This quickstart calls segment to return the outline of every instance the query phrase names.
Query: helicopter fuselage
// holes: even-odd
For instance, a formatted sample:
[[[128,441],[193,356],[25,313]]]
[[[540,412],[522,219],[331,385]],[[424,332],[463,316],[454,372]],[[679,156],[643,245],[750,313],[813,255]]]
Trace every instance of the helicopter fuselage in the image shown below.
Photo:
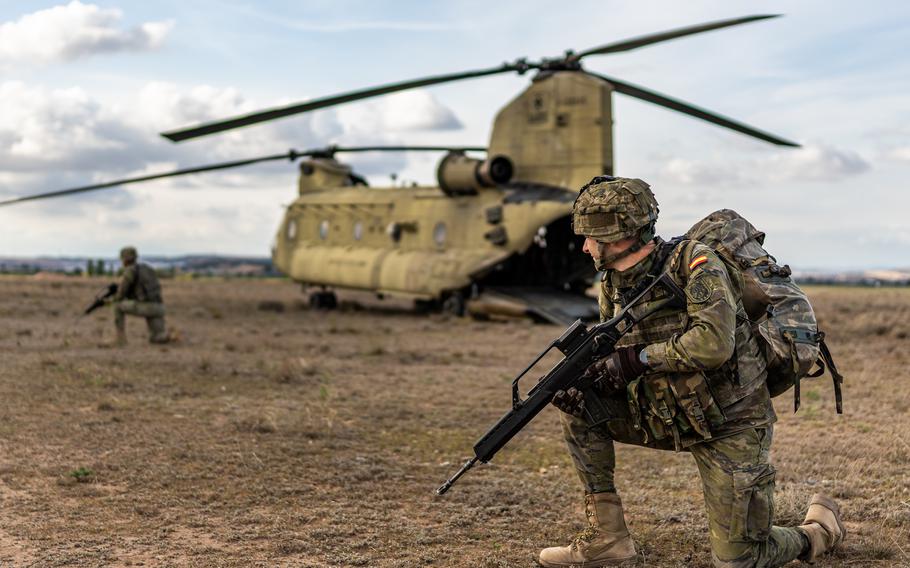
[[[586,287],[594,273],[590,260],[582,253],[580,240],[572,233],[569,220],[575,192],[554,187],[519,184],[485,189],[473,195],[450,196],[437,187],[375,188],[357,185],[304,193],[289,207],[276,237],[273,260],[278,269],[303,284],[375,291],[382,294],[402,295],[429,300],[465,290],[473,285],[532,286],[574,291]]]
[[[289,207],[277,235],[273,258],[276,267],[293,279],[309,285],[370,290],[382,294],[408,295],[420,299],[440,299],[475,285],[533,288],[554,291],[579,291],[588,286],[595,272],[570,226],[571,207],[579,187],[597,175],[612,173],[612,125],[611,88],[608,82],[576,71],[549,71],[541,74],[496,115],[485,162],[472,169],[472,159],[451,154],[439,164],[438,187],[371,188],[361,185],[348,166],[327,157],[302,162],[298,197]],[[507,170],[507,177],[496,177]]]

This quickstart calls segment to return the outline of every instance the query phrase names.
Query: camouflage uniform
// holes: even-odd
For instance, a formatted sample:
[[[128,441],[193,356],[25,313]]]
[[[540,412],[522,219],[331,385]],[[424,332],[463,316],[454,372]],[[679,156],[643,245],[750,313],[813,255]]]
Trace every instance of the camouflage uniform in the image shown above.
[[[149,333],[149,340],[153,343],[167,343],[169,338],[164,319],[165,313],[160,284],[153,268],[145,263],[133,263],[125,265],[117,291],[112,300],[116,328],[119,336],[123,337],[125,333],[125,318],[127,314],[145,317]]]
[[[779,566],[796,558],[807,549],[807,540],[799,529],[772,526],[775,470],[767,460],[775,417],[766,383],[765,363],[739,298],[738,282],[732,281],[723,263],[708,247],[696,241],[683,241],[670,248],[657,237],[655,251],[625,271],[606,270],[599,295],[602,321],[609,319],[635,295],[635,286],[663,272],[669,272],[686,294],[686,308],[664,308],[650,316],[623,337],[618,346],[635,345],[645,348],[648,370],[622,391],[604,397],[614,419],[592,428],[584,419],[561,413],[565,437],[576,468],[587,494],[615,493],[614,476],[615,460],[614,441],[656,448],[689,451],[695,459],[701,477],[710,530],[711,549],[716,567]],[[599,185],[622,196],[640,200],[642,181],[617,179]],[[647,310],[650,303],[660,301],[666,293],[659,292],[633,310]],[[584,223],[576,223],[576,232],[586,234]],[[665,258],[661,266],[653,266],[663,251]],[[576,201],[576,222],[580,206]]]

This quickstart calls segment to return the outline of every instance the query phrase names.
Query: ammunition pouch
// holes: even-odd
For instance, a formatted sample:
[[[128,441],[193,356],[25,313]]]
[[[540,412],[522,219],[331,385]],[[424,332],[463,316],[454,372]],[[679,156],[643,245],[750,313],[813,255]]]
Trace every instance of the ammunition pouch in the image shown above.
[[[627,399],[633,424],[636,429],[642,431],[646,441],[660,441],[667,438],[672,439],[674,449],[679,451],[697,442],[712,438],[714,428],[723,424],[726,418],[712,395],[706,376],[700,372],[646,375],[631,382],[627,388]]]

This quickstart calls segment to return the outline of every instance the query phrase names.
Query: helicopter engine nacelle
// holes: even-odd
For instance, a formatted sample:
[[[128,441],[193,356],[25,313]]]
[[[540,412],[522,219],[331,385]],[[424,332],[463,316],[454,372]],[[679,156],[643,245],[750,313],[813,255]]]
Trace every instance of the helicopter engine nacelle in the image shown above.
[[[437,179],[442,191],[451,196],[476,194],[480,189],[506,183],[512,178],[514,168],[511,160],[505,156],[497,156],[483,160],[468,157],[460,152],[450,152],[440,162],[437,172]]]
[[[300,174],[298,182],[298,190],[301,195],[308,192],[325,190],[327,188],[332,188],[355,185],[351,167],[332,158],[317,157],[300,162]]]

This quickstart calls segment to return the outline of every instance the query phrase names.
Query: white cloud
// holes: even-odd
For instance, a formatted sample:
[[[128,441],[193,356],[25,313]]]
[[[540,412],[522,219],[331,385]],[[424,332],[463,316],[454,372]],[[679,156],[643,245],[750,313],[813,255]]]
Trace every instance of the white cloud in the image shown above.
[[[157,132],[205,121],[232,116],[266,106],[246,99],[237,89],[200,86],[185,88],[162,82],[149,83],[131,97],[121,98],[116,105],[106,104],[80,89],[48,89],[16,81],[0,82],[0,192],[0,196],[10,197],[162,172],[180,168],[281,153],[290,148],[301,150],[323,147],[331,143],[350,145],[402,144],[398,131],[412,129],[432,130],[458,124],[455,114],[427,93],[419,91],[359,108],[333,109],[246,128],[177,145],[160,137]],[[153,182],[159,187],[203,188],[211,186],[249,188],[263,184],[266,176],[280,176],[294,170],[293,165],[276,163],[272,166],[254,166]],[[401,152],[339,155],[364,175],[383,175],[404,170],[409,159]],[[101,192],[78,199],[77,203],[96,201]]]
[[[271,25],[304,32],[329,33],[340,33],[376,31],[423,32],[434,32],[470,29],[476,25],[461,22],[450,19],[437,18],[429,20],[419,20],[405,19],[397,20],[384,17],[368,17],[357,19],[345,18],[353,11],[361,11],[348,8],[337,9],[330,2],[324,6],[331,12],[336,10],[341,18],[332,16],[323,20],[315,18],[298,19],[287,13],[278,15],[271,8],[262,8],[254,3],[243,5],[226,4],[222,9],[232,11],[247,19],[253,18],[266,22]]]
[[[385,104],[352,105],[250,127],[177,145],[159,136],[158,132],[281,104],[287,101],[251,101],[236,89],[201,86],[186,88],[166,83],[149,83],[130,96],[119,97],[113,105],[81,89],[51,89],[14,80],[0,84],[0,199],[168,171],[173,169],[279,153],[289,148],[310,149],[330,144],[361,145],[403,144],[400,131],[413,128],[426,136],[458,122],[452,112],[426,93],[417,92]],[[264,254],[285,205],[296,195],[296,167],[288,163],[278,163],[165,179],[0,209],[4,253],[35,251],[61,255],[103,250],[121,242],[141,242],[164,254],[185,251]],[[383,176],[405,170],[411,158],[402,152],[339,155],[361,174]],[[89,227],[104,227],[104,231],[85,231]]]
[[[910,162],[910,146],[903,147],[899,147],[893,149],[887,153],[887,157],[894,160]]]
[[[287,146],[293,138],[290,134],[270,125],[264,128],[265,132],[217,139],[194,145],[176,146],[158,136],[158,126],[181,124],[190,116],[206,119],[217,113],[240,112],[247,103],[232,89],[197,88],[180,95],[176,87],[152,83],[119,107],[104,104],[80,89],[48,89],[10,80],[0,86],[0,155],[0,173],[6,174],[7,182],[0,186],[0,194],[7,196],[51,190],[172,169],[178,165],[194,165],[267,154],[271,148]],[[317,138],[304,126],[295,130],[308,143]],[[141,116],[128,109],[143,108]]]
[[[339,119],[347,131],[358,133],[368,133],[384,131],[397,132],[443,130],[454,130],[462,128],[462,124],[451,110],[442,104],[430,93],[424,90],[410,90],[344,107],[337,109]]]
[[[83,4],[77,0],[69,3],[27,14],[17,20],[0,24],[0,63],[46,63],[56,61],[66,61],[101,53],[151,50],[160,46],[173,27],[174,21],[146,22],[129,29],[120,29],[118,26],[122,18],[122,11],[115,8],[105,9],[93,4]]]
[[[32,87],[18,81],[0,82],[0,104],[4,110],[0,115],[0,169],[7,171],[40,171],[47,168],[62,169],[83,169],[88,161],[99,160],[105,154],[115,155],[129,144],[130,132],[113,122],[100,104],[78,88],[54,90]]]
[[[700,185],[705,186],[728,182],[735,177],[734,170],[721,164],[677,158],[672,158],[665,164],[663,173],[673,181],[686,185]]]
[[[855,151],[817,144],[811,144],[790,152],[783,151],[761,162],[767,176],[776,181],[786,181],[835,182],[847,177],[857,175],[869,170],[870,164]]]
[[[668,159],[661,173],[670,181],[685,185],[710,186],[749,186],[765,184],[769,182],[835,182],[864,173],[870,169],[870,164],[856,152],[822,144],[809,144],[797,149],[782,150],[769,156],[735,162],[715,160],[711,162],[681,158]]]
[[[160,82],[149,82],[139,92],[137,97],[141,110],[141,119],[143,123],[154,125],[161,129],[209,120],[232,113],[241,113],[253,110],[251,104],[247,102],[236,88],[216,88],[205,84],[186,89],[170,83]]]

